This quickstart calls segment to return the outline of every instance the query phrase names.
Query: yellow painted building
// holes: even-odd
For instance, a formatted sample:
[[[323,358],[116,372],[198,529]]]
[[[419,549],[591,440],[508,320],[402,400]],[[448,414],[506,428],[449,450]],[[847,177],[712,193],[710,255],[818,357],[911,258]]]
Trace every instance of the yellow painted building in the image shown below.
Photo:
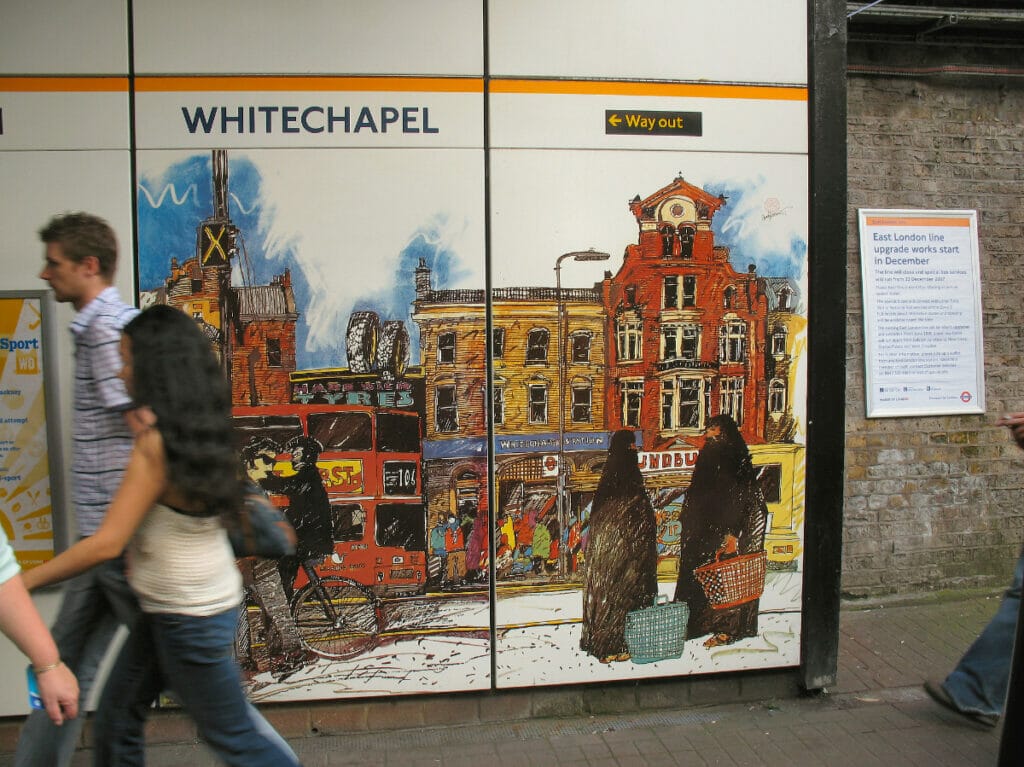
[[[801,542],[805,511],[805,460],[806,450],[805,445],[773,443],[749,446],[751,458],[759,477],[761,487],[767,503],[769,518],[766,531],[765,544],[769,569],[787,570],[797,569],[802,550]]]

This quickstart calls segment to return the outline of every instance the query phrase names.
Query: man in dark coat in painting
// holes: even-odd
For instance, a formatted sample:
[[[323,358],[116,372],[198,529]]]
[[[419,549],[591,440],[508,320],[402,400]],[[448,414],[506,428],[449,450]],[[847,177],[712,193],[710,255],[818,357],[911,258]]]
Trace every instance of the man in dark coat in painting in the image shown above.
[[[316,439],[304,436],[292,438],[283,450],[290,453],[294,474],[286,477],[269,476],[260,484],[269,491],[286,494],[289,500],[286,516],[294,528],[297,538],[296,551],[294,555],[278,559],[278,566],[286,594],[290,600],[294,590],[294,582],[302,562],[314,559],[322,559],[333,551],[333,526],[330,503],[317,464],[322,448]]]
[[[581,648],[603,662],[624,661],[630,658],[624,635],[627,613],[653,604],[657,593],[657,565],[655,516],[639,469],[633,431],[623,430],[613,434],[607,460],[593,500],[589,536],[585,551],[585,567]]]
[[[704,645],[709,648],[757,635],[758,598],[726,609],[712,609],[703,588],[694,575],[695,569],[714,560],[720,550],[724,556],[755,553],[763,549],[767,509],[746,444],[734,420],[729,415],[720,415],[709,419],[705,432],[706,442],[699,452],[690,486],[687,490],[681,514],[681,545],[679,573],[674,600],[689,605],[688,638],[711,635]]]

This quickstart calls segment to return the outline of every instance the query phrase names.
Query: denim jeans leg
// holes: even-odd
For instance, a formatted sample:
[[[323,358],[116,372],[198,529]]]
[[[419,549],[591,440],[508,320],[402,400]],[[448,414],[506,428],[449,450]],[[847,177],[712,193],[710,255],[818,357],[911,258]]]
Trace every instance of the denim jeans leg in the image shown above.
[[[280,767],[299,763],[290,749],[283,747],[279,737],[269,738],[265,731],[271,726],[260,716],[257,720],[243,692],[239,670],[233,656],[233,644],[238,612],[234,608],[216,615],[200,617],[169,614],[149,615],[159,663],[165,680],[195,722],[202,737],[225,763],[242,767]]]
[[[111,670],[96,711],[94,731],[95,737],[94,764],[98,767],[137,767],[145,764],[145,723],[152,704],[162,690],[163,682],[157,662],[157,656],[151,628],[145,615],[140,614],[134,622]]]
[[[70,764],[85,718],[85,708],[97,670],[117,628],[118,622],[108,609],[97,582],[98,570],[91,570],[71,580],[65,588],[61,605],[51,631],[62,659],[78,678],[80,692],[80,715],[59,728],[51,722],[45,711],[35,710],[27,718],[20,734],[14,763],[15,767],[65,767]]]
[[[1024,551],[1016,564],[1013,584],[1005,593],[997,612],[943,683],[947,692],[960,709],[966,712],[1001,715],[1005,704],[1024,572]]]
[[[246,700],[246,704],[249,716],[258,732],[259,732],[279,748],[282,752],[286,752],[289,756],[289,760],[285,762],[285,767],[289,765],[299,765],[300,761],[290,745],[273,727],[250,701]]]

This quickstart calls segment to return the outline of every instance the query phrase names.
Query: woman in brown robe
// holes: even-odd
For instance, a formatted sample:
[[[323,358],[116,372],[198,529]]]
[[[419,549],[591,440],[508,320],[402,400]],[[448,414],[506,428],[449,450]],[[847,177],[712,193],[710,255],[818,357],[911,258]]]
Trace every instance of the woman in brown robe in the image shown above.
[[[674,599],[689,604],[687,636],[693,638],[711,634],[704,646],[713,647],[757,635],[758,599],[730,608],[712,609],[703,588],[694,575],[694,569],[714,560],[719,550],[733,554],[749,554],[763,550],[767,509],[746,444],[734,420],[729,415],[718,415],[708,421],[705,433],[706,441],[699,453],[681,513],[681,544],[679,573]]]
[[[627,613],[653,604],[657,591],[657,563],[655,514],[645,490],[638,462],[633,431],[623,430],[613,434],[607,460],[593,500],[589,536],[585,551],[581,648],[603,662],[624,661],[630,658],[624,635]]]

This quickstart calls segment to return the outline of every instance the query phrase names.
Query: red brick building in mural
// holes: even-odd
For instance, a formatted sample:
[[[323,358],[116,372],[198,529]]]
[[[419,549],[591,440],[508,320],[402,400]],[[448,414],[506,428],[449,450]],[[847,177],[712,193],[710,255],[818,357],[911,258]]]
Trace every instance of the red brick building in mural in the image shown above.
[[[173,258],[164,288],[151,292],[148,303],[164,303],[177,307],[197,320],[214,343],[221,359],[230,358],[230,365],[227,370],[232,390],[232,404],[248,406],[287,403],[291,395],[290,374],[296,370],[295,343],[295,327],[298,316],[289,271],[275,277],[266,285],[236,287],[221,282],[218,267],[201,266],[197,257],[180,264]]]
[[[639,226],[638,243],[627,246],[621,268],[603,281],[603,297],[608,319],[609,353],[605,411],[609,430],[628,428],[642,430],[644,450],[655,450],[687,445],[687,439],[701,434],[709,417],[722,413],[733,416],[748,444],[764,442],[767,411],[767,384],[765,378],[765,346],[769,306],[762,280],[752,264],[745,274],[733,270],[728,247],[716,246],[711,226],[713,216],[727,201],[679,178],[645,199],[635,198],[629,204]]]

